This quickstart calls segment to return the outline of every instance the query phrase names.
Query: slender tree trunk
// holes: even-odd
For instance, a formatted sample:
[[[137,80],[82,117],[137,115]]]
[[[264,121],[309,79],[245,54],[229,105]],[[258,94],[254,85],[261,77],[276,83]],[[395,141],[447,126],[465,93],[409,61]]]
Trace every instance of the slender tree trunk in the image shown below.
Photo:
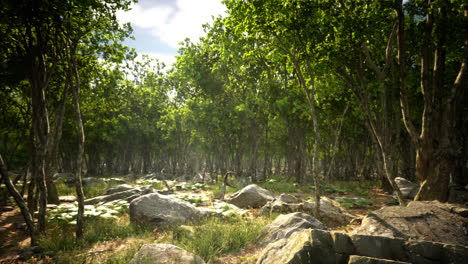
[[[80,83],[79,75],[75,58],[75,55],[73,49],[71,55],[71,66],[69,66],[73,68],[73,74],[75,81],[73,92],[73,100],[75,108],[75,112],[76,122],[78,129],[78,150],[76,160],[75,185],[76,190],[77,194],[78,208],[77,220],[76,231],[76,235],[77,239],[82,239],[83,235],[84,225],[84,196],[81,177],[82,171],[85,137],[80,107],[79,101]]]
[[[46,150],[49,132],[49,122],[46,103],[47,78],[45,55],[39,52],[34,57],[32,63],[32,68],[30,78],[30,82],[32,90],[32,116],[33,138],[34,158],[33,174],[35,178],[39,193],[39,203],[38,226],[39,232],[45,232],[46,228],[46,218],[47,192],[45,171],[46,161]]]
[[[28,208],[23,198],[11,181],[9,177],[8,173],[1,154],[0,155],[0,172],[2,179],[6,186],[10,194],[14,199],[16,203],[20,209],[26,224],[29,235],[31,239],[31,245],[34,246],[37,244],[36,234],[36,230],[31,212]]]

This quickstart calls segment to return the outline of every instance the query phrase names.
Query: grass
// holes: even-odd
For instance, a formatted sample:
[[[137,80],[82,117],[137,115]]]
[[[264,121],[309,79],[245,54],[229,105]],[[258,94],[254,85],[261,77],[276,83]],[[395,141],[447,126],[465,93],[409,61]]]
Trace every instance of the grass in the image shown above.
[[[86,200],[87,199],[103,195],[105,191],[105,189],[116,186],[117,184],[100,183],[93,186],[84,186],[83,189]],[[76,190],[74,185],[70,186],[69,186],[63,182],[56,182],[56,187],[59,195],[61,196],[76,195]]]
[[[241,218],[209,218],[193,227],[192,232],[180,227],[170,231],[173,235],[164,238],[161,242],[172,243],[203,258],[208,263],[212,263],[219,257],[224,254],[245,248],[250,243],[255,243],[264,227],[268,221],[262,218],[255,219]],[[170,237],[169,241],[166,240]]]
[[[364,181],[360,182],[356,181],[338,181],[328,185],[322,187],[323,190],[330,194],[335,194],[339,195],[348,194],[353,196],[362,197],[368,197],[369,195],[369,190],[375,187],[376,187],[376,183],[371,181]]]
[[[215,198],[219,198],[221,194],[222,184],[220,183],[216,184],[214,184],[206,185],[207,188],[211,189],[211,190],[213,193],[213,197]],[[241,189],[239,188],[234,188],[230,186],[226,186],[226,194],[231,193],[233,193]]]
[[[337,200],[342,206],[348,209],[353,208],[366,208],[373,204],[374,203],[370,200],[366,199],[353,199],[345,197],[337,199]]]
[[[85,224],[84,235],[82,241],[78,242],[74,236],[75,230],[75,226],[73,225],[59,224],[50,226],[48,232],[39,238],[39,245],[47,251],[59,252],[79,250],[87,247],[93,244],[100,242],[110,241],[118,238],[135,237],[152,233],[149,228],[142,227],[129,223],[129,215],[125,214],[117,220],[113,219],[105,219],[99,218],[86,220]]]

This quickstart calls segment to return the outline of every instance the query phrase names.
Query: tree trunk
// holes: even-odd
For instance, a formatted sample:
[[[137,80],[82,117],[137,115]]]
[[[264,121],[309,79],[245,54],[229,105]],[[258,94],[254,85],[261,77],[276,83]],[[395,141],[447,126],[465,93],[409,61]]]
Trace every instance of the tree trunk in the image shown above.
[[[76,235],[77,239],[83,239],[84,223],[84,196],[81,177],[82,171],[85,137],[80,107],[79,101],[80,83],[79,75],[75,58],[74,49],[72,49],[71,58],[71,63],[70,67],[72,67],[73,72],[71,73],[74,77],[75,81],[73,92],[73,100],[75,108],[75,112],[76,122],[78,130],[78,148],[76,160],[75,185],[76,190],[77,194],[78,208],[77,220],[76,231]]]
[[[14,199],[16,203],[20,209],[26,224],[29,235],[31,239],[31,246],[35,246],[37,244],[36,235],[36,227],[35,229],[33,218],[22,196],[17,190],[13,184],[10,179],[5,165],[2,157],[0,153],[0,171],[1,177],[7,188],[10,194]]]

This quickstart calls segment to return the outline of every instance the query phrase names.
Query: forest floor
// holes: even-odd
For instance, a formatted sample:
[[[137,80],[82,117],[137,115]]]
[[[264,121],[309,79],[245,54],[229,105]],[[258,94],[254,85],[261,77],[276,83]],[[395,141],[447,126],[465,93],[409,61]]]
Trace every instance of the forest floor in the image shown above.
[[[24,222],[19,209],[7,206],[5,207],[0,207],[0,264],[15,263],[23,263],[18,260],[21,250],[29,246],[29,239],[26,230],[19,228]],[[136,247],[145,242],[132,237],[122,238],[117,237],[116,239],[95,244],[91,247],[82,250],[79,254],[86,256],[86,263],[105,263],[108,256],[120,251],[128,250],[130,246]],[[362,208],[348,208],[347,211],[358,218],[362,218],[369,212],[380,208],[395,201],[392,196],[385,193],[379,188],[373,186],[367,189],[366,199],[371,200],[373,204]],[[215,260],[213,263],[240,264],[255,263],[262,248],[257,247],[255,244],[249,243],[245,248],[225,254]],[[345,232],[350,232],[359,226],[359,222],[345,226],[331,227],[330,230],[339,230]],[[324,196],[330,197],[334,196],[345,197],[356,197],[355,193],[341,192],[339,193],[325,193]],[[296,192],[290,193],[298,197],[310,197],[311,193]],[[38,262],[36,260],[31,262],[31,260],[25,263],[55,263],[56,262],[45,259]],[[250,217],[257,217],[261,214],[257,211],[250,211]]]

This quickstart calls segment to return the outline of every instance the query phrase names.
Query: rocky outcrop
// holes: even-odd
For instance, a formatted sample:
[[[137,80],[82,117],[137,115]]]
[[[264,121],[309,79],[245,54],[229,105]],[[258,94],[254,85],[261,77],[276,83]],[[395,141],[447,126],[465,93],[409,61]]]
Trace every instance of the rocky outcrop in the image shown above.
[[[402,194],[403,198],[410,199],[414,199],[419,189],[419,185],[408,180],[404,178],[400,177],[396,177],[395,180],[396,183]]]
[[[259,208],[266,204],[269,201],[274,200],[274,194],[267,190],[262,188],[255,184],[251,184],[240,190],[232,195],[228,201],[228,202],[237,206],[241,208]]]
[[[362,220],[361,226],[354,231],[355,234],[374,235],[415,240],[421,240],[455,244],[468,245],[468,219],[462,216],[467,214],[467,209],[458,205],[441,203],[436,201],[428,202],[413,201],[409,203],[407,207],[393,206],[385,207],[370,213]]]
[[[131,222],[144,225],[163,229],[169,226],[182,224],[188,222],[200,219],[211,212],[211,211],[200,210],[189,203],[173,197],[156,193],[152,193],[140,197],[134,200],[130,204],[130,218]]]
[[[449,203],[456,203],[461,204],[468,205],[468,185],[466,186],[465,186],[454,185],[449,187],[448,200]]]
[[[269,202],[262,207],[261,212],[263,215],[267,215],[271,213],[280,213],[303,212],[309,214],[313,214],[315,207],[315,202],[311,202],[307,201],[303,202],[299,199],[295,197],[293,198],[289,197],[286,199],[279,199],[279,198]],[[326,197],[321,197],[320,210],[320,216],[326,220],[331,226],[336,226],[347,225],[355,217],[348,213],[345,209],[341,207],[339,203]],[[292,202],[285,202],[287,201],[294,201]]]
[[[143,195],[156,192],[152,186],[143,186],[145,187],[140,187],[131,189],[126,191],[117,192],[107,195],[99,196],[85,200],[85,204],[90,204],[105,203],[118,200],[126,200],[127,202],[131,202],[132,200],[137,198]]]
[[[400,239],[380,236],[358,235],[354,235],[350,236],[344,233],[323,231],[325,230],[306,229],[293,233],[289,239],[281,239],[268,245],[260,254],[257,264],[282,264],[286,263],[293,264],[306,263],[310,264],[319,263],[329,264],[342,263],[351,263],[355,264],[362,263],[388,264],[393,263],[408,263],[423,264],[446,263],[454,264],[459,263],[464,263],[468,257],[468,247],[464,246],[422,241],[407,241]]]
[[[285,214],[279,216],[271,223],[265,227],[259,240],[259,245],[265,245],[281,239],[286,239],[290,237],[293,233],[300,231],[304,229],[321,229],[326,230],[327,228],[318,220],[312,216],[304,213],[297,212],[295,213]]]
[[[136,188],[132,186],[127,184],[122,184],[111,188],[107,188],[105,191],[105,195],[108,195],[121,192],[130,190]]]
[[[128,263],[131,264],[170,264],[204,264],[205,262],[198,256],[192,253],[186,251],[176,246],[168,244],[158,244],[147,244],[143,245],[140,249],[135,255],[133,259]]]
[[[380,259],[369,257],[355,255],[351,255],[348,264],[409,264],[408,262],[404,262],[391,260]]]

